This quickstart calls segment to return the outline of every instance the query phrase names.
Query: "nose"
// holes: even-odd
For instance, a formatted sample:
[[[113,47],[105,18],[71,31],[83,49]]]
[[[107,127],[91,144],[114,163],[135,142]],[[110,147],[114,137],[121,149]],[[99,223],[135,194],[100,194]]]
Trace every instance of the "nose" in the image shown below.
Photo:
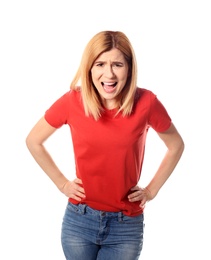
[[[104,73],[106,77],[111,78],[114,76],[114,72],[112,66],[110,65],[109,65],[105,66],[105,68]]]

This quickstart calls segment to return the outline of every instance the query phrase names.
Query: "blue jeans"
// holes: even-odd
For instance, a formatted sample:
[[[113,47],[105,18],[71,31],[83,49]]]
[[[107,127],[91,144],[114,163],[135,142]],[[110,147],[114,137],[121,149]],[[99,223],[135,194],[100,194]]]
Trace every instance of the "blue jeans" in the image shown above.
[[[143,242],[144,220],[143,214],[136,217],[129,217],[120,212],[108,212],[95,210],[84,204],[75,205],[68,202],[68,204],[64,216],[62,226],[61,240],[64,253],[67,260],[138,260],[142,249]]]

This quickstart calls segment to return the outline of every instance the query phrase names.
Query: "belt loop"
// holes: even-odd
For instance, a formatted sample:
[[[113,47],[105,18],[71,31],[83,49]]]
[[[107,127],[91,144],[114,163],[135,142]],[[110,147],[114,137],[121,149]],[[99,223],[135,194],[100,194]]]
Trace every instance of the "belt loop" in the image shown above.
[[[122,212],[118,212],[118,222],[122,222],[123,220],[123,213]]]
[[[85,204],[79,204],[79,209],[81,214],[85,214],[86,213],[86,209],[87,205]]]

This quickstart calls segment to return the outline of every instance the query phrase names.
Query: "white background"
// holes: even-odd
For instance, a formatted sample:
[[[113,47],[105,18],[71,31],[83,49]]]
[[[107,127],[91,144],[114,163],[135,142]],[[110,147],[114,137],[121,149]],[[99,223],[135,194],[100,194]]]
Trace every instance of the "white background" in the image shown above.
[[[152,90],[165,105],[175,124],[184,139],[186,147],[182,159],[173,174],[155,199],[147,204],[145,215],[146,224],[144,246],[141,259],[146,260],[160,259],[167,260],[211,259],[210,246],[210,176],[211,170],[210,163],[211,127],[210,123],[211,55],[211,9],[208,0],[176,0],[150,0],[146,1],[110,0],[105,1],[89,0],[56,0],[18,0],[6,0],[0,2],[0,105],[1,139],[0,226],[0,236],[1,240],[0,259],[5,260],[19,259],[24,260],[60,260],[64,259],[60,241],[60,228],[67,200],[56,188],[31,157],[25,145],[25,138],[32,127],[50,105],[67,90],[79,64],[83,49],[90,38],[100,30],[119,30],[124,32],[132,42],[137,56],[139,72],[138,85]],[[55,160],[64,173],[71,179],[75,177],[71,141],[68,127],[62,127],[46,144]],[[164,148],[154,133],[150,131],[147,141],[147,146],[141,184],[147,183],[153,174],[164,153]]]

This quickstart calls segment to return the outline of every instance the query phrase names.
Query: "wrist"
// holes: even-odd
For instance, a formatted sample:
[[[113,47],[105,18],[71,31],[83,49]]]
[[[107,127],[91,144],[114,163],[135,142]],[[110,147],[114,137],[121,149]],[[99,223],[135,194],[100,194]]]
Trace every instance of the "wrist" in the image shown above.
[[[65,186],[68,181],[67,177],[66,179],[63,175],[61,177],[60,175],[60,179],[59,177],[55,182],[55,184],[60,191],[63,192]]]
[[[154,191],[151,187],[147,186],[144,188],[146,190],[147,196],[149,199],[150,200],[155,199],[153,198],[157,195],[157,191]]]

